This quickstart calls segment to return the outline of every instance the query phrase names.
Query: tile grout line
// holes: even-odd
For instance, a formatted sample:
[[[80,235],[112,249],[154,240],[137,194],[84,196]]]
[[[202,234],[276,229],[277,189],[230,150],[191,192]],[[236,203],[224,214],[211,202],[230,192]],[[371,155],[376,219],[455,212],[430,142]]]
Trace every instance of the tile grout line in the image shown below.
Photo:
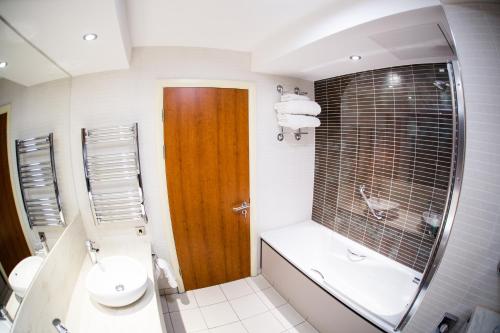
[[[198,309],[207,328],[195,331],[190,331],[194,333],[206,330],[211,331],[211,330],[225,326],[231,325],[236,323],[240,323],[244,330],[249,333],[249,331],[242,321],[249,319],[265,314],[269,312],[274,319],[278,321],[280,325],[285,329],[280,332],[287,332],[296,327],[306,322],[314,328],[294,307],[290,304],[288,299],[284,298],[274,287],[270,282],[263,278],[268,282],[269,286],[260,290],[259,286],[257,291],[244,279],[242,279],[245,283],[251,289],[252,293],[231,299],[230,300],[222,288],[222,284],[217,285],[226,299],[225,301],[218,302],[208,305],[200,306],[193,289],[193,296],[196,303],[196,307],[189,309],[174,311],[170,311],[170,307],[168,306],[167,295],[161,296],[165,298],[168,312],[162,314],[164,315],[168,314],[174,333],[182,333],[175,331],[171,314],[177,312],[181,313],[182,312],[194,310]],[[201,309],[215,305],[222,304],[227,302],[238,319],[238,320],[219,325],[213,327],[209,327]],[[247,318],[241,319],[231,303],[231,301],[246,297],[254,294],[263,303],[266,308],[266,311],[253,315]],[[288,305],[303,319],[298,323],[289,328],[285,327],[273,312],[273,311]],[[269,309],[268,305],[256,294],[273,288],[276,292],[286,303],[279,306],[275,306]],[[173,294],[176,295],[183,295],[181,294]]]

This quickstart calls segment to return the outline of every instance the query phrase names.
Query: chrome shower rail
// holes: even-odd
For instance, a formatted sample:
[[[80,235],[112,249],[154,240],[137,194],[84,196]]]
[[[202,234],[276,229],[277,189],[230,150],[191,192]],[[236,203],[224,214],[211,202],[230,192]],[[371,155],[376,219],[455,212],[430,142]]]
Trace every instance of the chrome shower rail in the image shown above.
[[[138,140],[138,125],[136,123],[130,126],[122,126],[93,129],[82,129],[82,149],[86,182],[90,204],[95,224],[137,222],[147,223],[147,216],[145,212],[140,164]]]
[[[65,226],[58,186],[55,165],[53,145],[53,132],[47,136],[43,136],[27,139],[19,139],[15,141],[18,176],[19,180],[24,207],[30,227],[39,226]]]

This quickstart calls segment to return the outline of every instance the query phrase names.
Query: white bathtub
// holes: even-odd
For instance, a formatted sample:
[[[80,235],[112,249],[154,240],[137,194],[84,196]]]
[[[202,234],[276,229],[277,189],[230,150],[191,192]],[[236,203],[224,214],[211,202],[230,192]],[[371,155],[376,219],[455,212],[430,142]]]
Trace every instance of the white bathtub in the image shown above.
[[[323,289],[370,322],[387,331],[391,331],[398,323],[406,311],[410,302],[417,291],[418,285],[413,279],[420,280],[422,274],[342,236],[323,226],[312,221],[305,222],[266,232],[261,235],[263,241],[299,270]],[[348,251],[366,256],[363,260]]]

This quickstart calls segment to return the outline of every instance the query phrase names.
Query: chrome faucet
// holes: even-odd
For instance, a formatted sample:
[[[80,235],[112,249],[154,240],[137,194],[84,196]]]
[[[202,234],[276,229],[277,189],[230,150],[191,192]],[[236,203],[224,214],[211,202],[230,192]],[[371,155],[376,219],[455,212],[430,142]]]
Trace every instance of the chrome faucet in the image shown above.
[[[58,333],[69,333],[69,332],[66,327],[63,326],[60,319],[57,318],[53,320],[52,323]]]
[[[40,232],[38,233],[40,242],[43,250],[46,256],[49,252],[49,248],[47,242],[46,236],[44,232]]]
[[[99,248],[95,247],[95,242],[94,242],[90,240],[86,240],[85,243],[90,260],[92,264],[96,264],[97,262],[97,252],[99,252]]]

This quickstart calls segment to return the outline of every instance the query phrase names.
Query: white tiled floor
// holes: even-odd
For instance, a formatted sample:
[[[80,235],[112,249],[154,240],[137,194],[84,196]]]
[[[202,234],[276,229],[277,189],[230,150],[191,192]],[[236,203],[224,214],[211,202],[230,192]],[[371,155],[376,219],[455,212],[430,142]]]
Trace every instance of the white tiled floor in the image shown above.
[[[168,333],[183,333],[187,332],[212,333],[277,333],[281,332],[300,333],[319,333],[316,329],[301,316],[261,275],[214,286],[196,290],[181,294],[162,296],[162,303],[165,321]]]

